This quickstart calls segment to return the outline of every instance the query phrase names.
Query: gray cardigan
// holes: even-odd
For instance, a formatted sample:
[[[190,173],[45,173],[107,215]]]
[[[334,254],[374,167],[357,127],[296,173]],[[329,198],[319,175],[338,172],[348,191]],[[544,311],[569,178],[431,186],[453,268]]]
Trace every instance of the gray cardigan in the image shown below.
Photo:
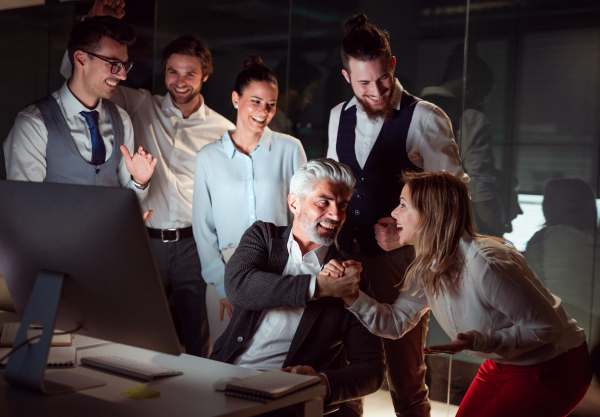
[[[334,404],[365,396],[378,390],[382,384],[385,373],[384,355],[380,338],[373,335],[345,308],[343,300],[329,297],[307,302],[306,297],[311,275],[290,276],[282,274],[289,256],[287,245],[291,227],[278,227],[272,224],[257,221],[247,230],[234,254],[227,265],[225,275],[225,288],[229,302],[234,306],[234,313],[230,323],[223,335],[215,342],[211,359],[229,363],[242,353],[258,322],[263,310],[281,307],[305,307],[304,311],[283,366],[308,365],[328,378],[331,392],[325,404]],[[330,246],[325,263],[334,258],[340,260],[340,255],[335,246]]]

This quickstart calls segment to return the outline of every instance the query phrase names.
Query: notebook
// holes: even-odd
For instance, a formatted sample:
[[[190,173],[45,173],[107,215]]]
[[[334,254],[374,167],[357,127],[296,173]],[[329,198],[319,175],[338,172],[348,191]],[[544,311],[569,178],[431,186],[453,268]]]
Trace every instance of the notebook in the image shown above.
[[[16,338],[16,336],[20,326],[20,322],[8,322],[3,324],[0,336],[0,347],[8,347],[12,346]],[[62,334],[60,335],[53,335],[51,342],[51,346],[72,346],[72,338],[71,334]],[[27,339],[42,334],[42,329],[32,326],[29,327],[27,334]]]
[[[72,346],[62,346],[60,347],[51,347],[49,350],[47,362],[47,368],[72,368],[76,367],[76,348]],[[11,348],[0,348],[0,358],[3,357],[11,351]],[[4,369],[8,360],[10,359],[10,357],[3,360],[0,364],[0,369]]]
[[[262,402],[276,399],[307,387],[319,384],[321,381],[320,377],[294,374],[289,373],[278,370],[270,370],[257,375],[227,383],[225,394],[250,400]]]

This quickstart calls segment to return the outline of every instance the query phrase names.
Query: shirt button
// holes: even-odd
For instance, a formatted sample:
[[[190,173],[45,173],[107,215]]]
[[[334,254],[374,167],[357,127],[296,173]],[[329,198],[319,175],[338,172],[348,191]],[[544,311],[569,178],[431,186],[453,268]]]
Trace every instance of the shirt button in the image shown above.
[[[240,336],[240,337],[237,338],[238,343],[239,342],[243,342],[244,338]]]
[[[298,268],[302,267],[301,266],[301,263],[297,263],[294,265]]]
[[[359,182],[364,182],[364,178],[360,178]]]
[[[362,196],[360,195],[356,195],[357,199],[362,199]]]
[[[360,213],[360,210],[355,210],[354,214],[357,215],[361,214]]]
[[[266,329],[264,333],[267,334],[270,332],[267,330]]]
[[[251,355],[255,355],[255,352],[253,351],[250,352]]]

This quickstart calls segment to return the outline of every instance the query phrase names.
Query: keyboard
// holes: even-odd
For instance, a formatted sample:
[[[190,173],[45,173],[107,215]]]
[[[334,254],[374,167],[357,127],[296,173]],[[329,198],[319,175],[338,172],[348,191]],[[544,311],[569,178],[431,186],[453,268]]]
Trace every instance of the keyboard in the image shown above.
[[[93,356],[91,357],[85,357],[81,359],[81,363],[86,365],[103,369],[112,372],[121,374],[143,380],[150,381],[157,377],[165,377],[170,376],[181,375],[184,373],[163,367],[117,356]]]

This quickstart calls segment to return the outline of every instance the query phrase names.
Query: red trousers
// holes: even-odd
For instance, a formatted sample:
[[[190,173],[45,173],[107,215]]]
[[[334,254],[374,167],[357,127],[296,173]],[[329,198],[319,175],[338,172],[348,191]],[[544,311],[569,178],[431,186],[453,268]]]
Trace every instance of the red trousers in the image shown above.
[[[455,417],[538,417],[558,417],[567,416],[579,403],[589,388],[592,377],[590,358],[586,342],[580,346],[572,349],[549,361],[530,366],[504,365],[487,360],[482,364],[476,377],[466,394]]]

